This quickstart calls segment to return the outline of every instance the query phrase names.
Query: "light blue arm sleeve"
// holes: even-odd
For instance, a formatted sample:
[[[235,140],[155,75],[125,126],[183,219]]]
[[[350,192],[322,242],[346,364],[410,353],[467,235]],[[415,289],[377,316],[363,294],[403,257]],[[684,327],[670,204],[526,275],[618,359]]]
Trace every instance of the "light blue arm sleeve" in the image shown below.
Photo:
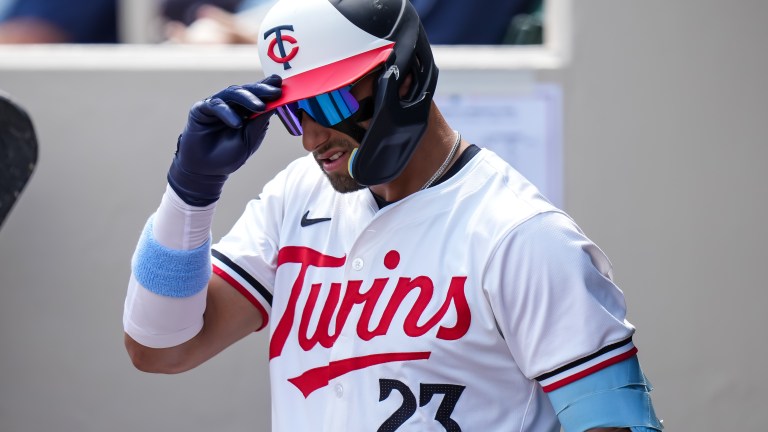
[[[547,393],[563,428],[568,432],[579,432],[598,427],[628,427],[634,432],[657,432],[663,429],[661,422],[656,416],[650,396],[652,386],[641,370],[637,356],[633,357],[610,366],[551,392]]]

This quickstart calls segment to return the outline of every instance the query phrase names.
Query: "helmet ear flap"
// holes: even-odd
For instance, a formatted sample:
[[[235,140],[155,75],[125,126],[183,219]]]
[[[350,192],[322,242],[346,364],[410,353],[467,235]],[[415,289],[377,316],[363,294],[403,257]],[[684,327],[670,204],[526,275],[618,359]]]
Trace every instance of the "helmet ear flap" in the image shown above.
[[[393,37],[397,41],[384,66],[385,70],[377,81],[378,85],[375,94],[375,110],[367,131],[349,171],[358,183],[368,186],[389,182],[399,175],[406,166],[427,128],[432,99],[436,86],[439,71],[433,60],[430,46],[425,32],[416,13],[410,6],[410,13],[405,13]],[[408,75],[411,80],[410,87],[402,98],[400,94],[400,88]]]
[[[393,64],[387,68],[378,81],[378,89],[375,95],[375,110],[367,132],[351,165],[350,173],[358,183],[368,186],[389,182],[399,175],[405,167],[426,130],[434,87],[437,80],[431,80],[432,84],[425,90],[413,85],[417,90],[409,101],[400,98],[400,90],[404,76],[397,65]],[[433,73],[437,73],[436,66]]]

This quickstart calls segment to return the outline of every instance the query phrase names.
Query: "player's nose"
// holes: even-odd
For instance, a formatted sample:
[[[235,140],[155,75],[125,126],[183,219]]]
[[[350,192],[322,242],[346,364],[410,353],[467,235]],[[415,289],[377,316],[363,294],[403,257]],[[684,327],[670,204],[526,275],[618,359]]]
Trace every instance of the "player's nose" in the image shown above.
[[[313,152],[329,140],[331,133],[329,129],[322,126],[315,121],[308,115],[302,115],[301,125],[303,130],[302,137],[302,143],[304,148],[309,152]]]

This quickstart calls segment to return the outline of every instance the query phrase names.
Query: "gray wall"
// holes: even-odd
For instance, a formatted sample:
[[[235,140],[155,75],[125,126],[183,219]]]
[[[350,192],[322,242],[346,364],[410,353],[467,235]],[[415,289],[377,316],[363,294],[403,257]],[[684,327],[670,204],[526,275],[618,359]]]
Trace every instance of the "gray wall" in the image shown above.
[[[579,0],[574,7],[573,61],[562,70],[534,72],[535,79],[564,85],[565,208],[612,259],[617,281],[625,292],[644,368],[656,387],[653,400],[669,431],[765,430],[764,392],[768,379],[764,371],[767,291],[763,276],[768,232],[761,220],[766,211],[768,111],[768,58],[763,45],[768,39],[768,2],[744,0],[727,3],[702,0],[655,1]],[[121,310],[132,250],[145,218],[157,207],[165,182],[164,175],[190,104],[229,83],[249,81],[260,73],[254,68],[211,69],[204,54],[197,61],[198,67],[181,70],[100,65],[98,69],[9,67],[13,54],[0,53],[0,87],[28,107],[35,121],[41,143],[40,165],[0,233],[0,432],[171,431],[268,431],[269,405],[265,334],[255,334],[195,371],[176,376],[156,376],[134,372],[122,347]],[[279,167],[302,152],[297,141],[274,126],[271,139],[228,184],[214,224],[214,236],[221,235],[236,218],[247,198]],[[478,79],[495,83],[520,82],[520,71],[482,72]],[[443,67],[441,88],[458,86],[468,74]]]

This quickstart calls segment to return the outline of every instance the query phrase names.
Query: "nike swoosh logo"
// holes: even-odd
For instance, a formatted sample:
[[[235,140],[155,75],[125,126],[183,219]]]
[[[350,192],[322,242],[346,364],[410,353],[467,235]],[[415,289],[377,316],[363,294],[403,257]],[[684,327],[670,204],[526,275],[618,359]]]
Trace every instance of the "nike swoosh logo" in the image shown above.
[[[372,366],[385,363],[403,361],[424,360],[429,359],[431,352],[404,352],[402,353],[390,353],[376,354],[333,361],[327,365],[308,370],[301,375],[287,380],[298,388],[306,398],[313,392],[328,385],[330,380],[334,379],[351,372]]]
[[[330,219],[332,218],[309,218],[309,209],[302,217],[300,223],[302,227],[305,227],[313,225],[319,223],[332,220]]]

